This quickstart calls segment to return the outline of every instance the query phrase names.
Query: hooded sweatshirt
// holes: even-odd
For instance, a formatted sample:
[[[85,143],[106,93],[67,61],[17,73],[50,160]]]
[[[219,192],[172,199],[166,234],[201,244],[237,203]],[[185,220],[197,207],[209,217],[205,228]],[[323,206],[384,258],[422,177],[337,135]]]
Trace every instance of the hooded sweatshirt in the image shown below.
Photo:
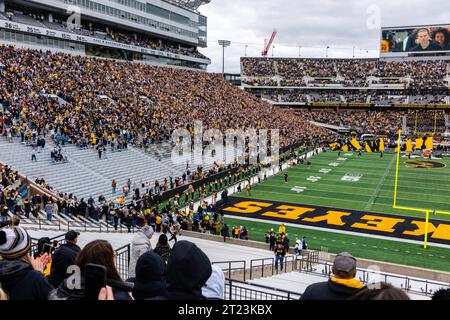
[[[166,298],[170,300],[199,300],[204,299],[202,292],[202,288],[210,277],[212,272],[211,262],[204,252],[193,243],[186,241],[178,241],[174,246],[168,262],[167,271],[167,281],[168,285]]]
[[[153,252],[144,253],[138,260],[136,267],[136,277],[133,290],[133,297],[137,300],[141,300],[150,299],[155,297],[164,295],[167,286],[165,278],[166,268],[166,264],[162,258],[157,254]]]
[[[132,240],[132,244],[130,261],[129,266],[129,276],[130,278],[134,278],[136,273],[135,272],[136,265],[137,261],[141,255],[147,252],[152,250],[152,247],[150,239],[142,232],[138,232],[134,238]]]
[[[205,285],[202,289],[202,293],[204,297],[211,300],[215,299],[219,300],[223,300],[224,298],[225,281],[225,277],[223,272],[221,268],[215,265],[212,265],[212,273]]]
[[[0,260],[0,282],[4,291],[8,294],[10,300],[48,300],[49,294],[53,288],[48,282],[42,273],[33,269],[31,265],[21,260]]]

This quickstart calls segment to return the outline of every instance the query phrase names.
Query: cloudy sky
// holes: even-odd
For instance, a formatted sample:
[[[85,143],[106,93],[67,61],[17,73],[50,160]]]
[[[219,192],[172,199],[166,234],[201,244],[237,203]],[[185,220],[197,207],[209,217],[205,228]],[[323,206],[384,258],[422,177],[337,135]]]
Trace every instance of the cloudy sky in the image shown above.
[[[354,49],[356,57],[378,57],[380,35],[379,26],[405,26],[450,23],[450,11],[446,1],[428,0],[305,0],[212,0],[211,3],[200,8],[200,12],[208,17],[208,48],[199,50],[212,59],[209,72],[222,72],[222,48],[216,43],[220,38],[232,41],[232,46],[226,49],[226,59],[225,64],[226,72],[240,73],[239,60],[241,56],[260,56],[264,45],[264,40],[270,37],[274,28],[279,32],[274,43],[275,48],[270,50],[269,56],[296,57],[326,57],[326,47],[330,46],[329,57],[352,57]]]

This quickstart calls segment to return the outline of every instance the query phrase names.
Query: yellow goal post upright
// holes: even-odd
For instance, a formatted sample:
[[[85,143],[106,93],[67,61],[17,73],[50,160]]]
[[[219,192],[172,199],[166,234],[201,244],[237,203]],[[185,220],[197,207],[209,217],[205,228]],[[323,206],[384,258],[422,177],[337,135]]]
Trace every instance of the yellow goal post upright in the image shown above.
[[[424,249],[427,249],[428,239],[428,229],[430,213],[437,214],[450,215],[450,212],[432,209],[417,208],[397,205],[398,182],[399,170],[400,161],[401,155],[401,134],[403,130],[399,129],[398,134],[397,148],[396,153],[397,153],[395,177],[394,187],[394,191],[393,208],[398,210],[411,211],[422,213],[425,213],[426,217],[425,226],[424,245]]]

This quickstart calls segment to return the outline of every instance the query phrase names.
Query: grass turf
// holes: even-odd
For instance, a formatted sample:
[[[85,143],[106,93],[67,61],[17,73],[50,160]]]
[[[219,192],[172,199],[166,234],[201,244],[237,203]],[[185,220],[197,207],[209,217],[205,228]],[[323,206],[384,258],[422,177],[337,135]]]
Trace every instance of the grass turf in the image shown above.
[[[381,159],[379,154],[364,153],[360,158],[356,155],[344,156],[352,153],[342,153],[340,157],[347,160],[338,160],[337,152],[327,152],[313,158],[309,169],[306,165],[292,167],[280,174],[275,175],[262,183],[254,186],[250,198],[323,206],[342,209],[358,210],[371,212],[423,217],[425,213],[393,209],[395,170],[396,166],[394,154],[386,154]],[[407,168],[406,163],[407,159],[401,158],[399,169],[399,183],[397,199],[397,205],[434,210],[450,211],[450,159],[436,160],[436,161],[446,164],[446,168],[433,169]],[[359,181],[341,181],[345,175],[361,176]],[[431,218],[450,220],[450,215],[438,215]],[[299,193],[291,190],[295,187],[306,187],[306,191]],[[284,183],[284,172],[289,174],[288,182]],[[315,182],[306,180],[311,177],[321,178]],[[321,169],[330,169],[330,173],[320,173]],[[242,193],[235,196],[248,197],[246,193]],[[338,163],[337,168],[329,165],[334,163]]]
[[[393,209],[393,195],[396,164],[396,155],[386,153],[382,159],[379,154],[365,153],[360,157],[356,154],[342,152],[339,161],[337,152],[326,152],[311,159],[311,166],[301,165],[293,167],[268,179],[260,184],[253,186],[250,197],[244,192],[234,195],[247,198],[323,206],[341,209],[359,210],[368,212],[387,213],[410,216],[423,217],[425,213]],[[357,257],[438,270],[450,271],[450,249],[430,246],[426,251],[419,245],[390,240],[383,240],[362,236],[349,235],[325,231],[319,231],[297,227],[287,227],[293,245],[297,237],[307,236],[311,249],[319,250],[325,246],[330,253],[346,251],[352,252]],[[407,168],[406,163],[408,159],[400,158],[397,205],[427,209],[450,211],[450,159],[434,160],[446,164],[445,168],[435,169]],[[226,221],[230,226],[245,225],[250,231],[251,239],[258,241],[265,241],[263,233],[271,228],[278,229],[279,223],[256,222],[236,219],[227,215]],[[343,181],[342,178],[347,175],[360,177],[359,181]],[[431,218],[450,220],[450,215],[436,215]],[[307,187],[304,192],[291,191],[296,187]],[[283,175],[286,171],[289,175],[288,182],[284,182]],[[316,182],[307,179],[311,177],[320,177]],[[319,172],[323,169],[332,170],[327,173]],[[329,166],[335,162],[339,166]]]

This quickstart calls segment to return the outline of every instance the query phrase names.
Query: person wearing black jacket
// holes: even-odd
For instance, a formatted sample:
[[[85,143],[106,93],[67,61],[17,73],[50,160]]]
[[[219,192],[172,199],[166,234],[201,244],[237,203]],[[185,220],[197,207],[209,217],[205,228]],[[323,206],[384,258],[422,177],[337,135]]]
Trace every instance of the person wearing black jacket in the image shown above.
[[[274,250],[275,256],[275,269],[278,273],[278,263],[280,263],[280,270],[283,271],[283,268],[284,258],[286,254],[286,252],[285,248],[282,243],[278,243],[276,249]]]
[[[425,29],[422,29],[418,30],[417,35],[416,46],[412,48],[413,53],[414,52],[419,51],[437,51],[442,50],[441,46],[435,41],[431,39],[431,38],[429,30],[424,28]]]
[[[362,283],[355,278],[356,274],[356,259],[350,254],[345,252],[337,255],[334,261],[332,272],[334,276],[330,278],[327,282],[316,283],[307,287],[300,300],[347,300],[364,287]]]
[[[178,300],[204,300],[205,298],[202,294],[202,288],[210,277],[212,272],[211,262],[204,252],[193,243],[186,241],[179,241],[174,245],[167,267],[167,293],[159,299]]]
[[[17,226],[10,228],[5,228],[0,231],[0,264],[0,281],[2,288],[6,293],[10,300],[40,300],[48,300],[49,294],[53,288],[48,282],[43,273],[43,265],[39,265],[33,266],[33,259],[28,253],[31,246],[31,239],[28,234],[23,228]]]
[[[70,275],[67,272],[68,267],[75,264],[75,259],[77,255],[80,251],[80,247],[76,244],[78,239],[79,233],[74,231],[70,231],[66,233],[65,238],[67,242],[59,247],[55,252],[52,259],[51,271],[50,273],[49,280],[50,284],[56,287],[60,286],[63,281]]]
[[[134,287],[132,293],[135,300],[144,300],[165,295],[167,286],[165,278],[166,268],[166,264],[159,254],[149,251],[139,257],[136,266],[136,276],[134,282]]]
[[[275,249],[276,236],[274,231],[272,230],[274,229],[271,229],[269,237],[269,249],[270,251],[274,251]]]
[[[221,233],[224,239],[224,242],[226,242],[226,238],[229,237],[230,237],[229,232],[229,228],[227,224],[226,224],[222,227],[221,232]]]

